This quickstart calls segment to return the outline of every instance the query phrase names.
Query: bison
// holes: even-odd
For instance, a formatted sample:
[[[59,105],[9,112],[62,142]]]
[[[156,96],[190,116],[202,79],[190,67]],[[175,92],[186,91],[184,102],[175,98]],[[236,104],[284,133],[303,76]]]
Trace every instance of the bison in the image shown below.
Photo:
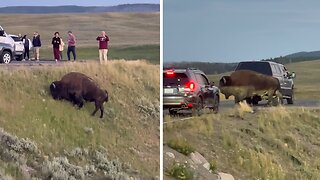
[[[256,105],[261,98],[261,96],[268,95],[268,104],[272,104],[273,96],[276,95],[282,102],[282,97],[280,93],[280,84],[278,79],[271,76],[269,76],[252,71],[248,70],[241,70],[233,72],[230,76],[224,76],[220,79],[219,83],[219,87],[222,92],[225,96],[227,100],[231,95],[235,95],[235,102],[238,103],[241,101],[254,98],[259,97],[260,99],[254,101]]]
[[[95,102],[95,109],[92,114],[93,117],[100,108],[101,113],[99,118],[103,118],[104,108],[103,106],[104,102],[108,102],[108,94],[106,90],[100,89],[98,85],[92,79],[85,75],[81,73],[76,72],[72,72],[63,76],[60,81],[55,81],[50,84],[50,90],[52,97],[56,100],[60,100],[64,99],[70,101],[75,105],[76,105],[80,108],[82,108],[84,101]]]

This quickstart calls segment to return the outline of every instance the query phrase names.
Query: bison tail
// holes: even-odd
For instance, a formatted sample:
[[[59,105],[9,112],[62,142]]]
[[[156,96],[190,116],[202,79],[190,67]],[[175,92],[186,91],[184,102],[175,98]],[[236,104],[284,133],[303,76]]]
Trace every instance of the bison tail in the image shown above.
[[[107,90],[105,90],[106,95],[105,102],[108,102],[109,97],[108,94]]]

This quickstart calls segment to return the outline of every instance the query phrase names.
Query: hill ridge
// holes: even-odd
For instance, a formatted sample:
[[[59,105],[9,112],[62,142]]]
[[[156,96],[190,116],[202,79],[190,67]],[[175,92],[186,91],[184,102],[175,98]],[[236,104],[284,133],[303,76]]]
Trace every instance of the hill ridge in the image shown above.
[[[6,13],[13,14],[44,14],[65,13],[92,13],[113,12],[159,12],[160,10],[160,4],[138,3],[136,4],[123,4],[112,6],[82,6],[72,5],[50,6],[13,6],[1,7],[0,10],[0,14]]]

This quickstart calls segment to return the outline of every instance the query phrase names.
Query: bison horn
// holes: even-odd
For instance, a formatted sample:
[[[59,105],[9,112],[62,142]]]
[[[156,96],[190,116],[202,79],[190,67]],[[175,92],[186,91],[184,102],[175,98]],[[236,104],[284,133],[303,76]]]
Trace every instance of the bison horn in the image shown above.
[[[52,84],[52,85],[55,90],[56,86],[53,82]]]
[[[222,79],[224,84],[225,86],[227,83],[226,77],[224,75]]]

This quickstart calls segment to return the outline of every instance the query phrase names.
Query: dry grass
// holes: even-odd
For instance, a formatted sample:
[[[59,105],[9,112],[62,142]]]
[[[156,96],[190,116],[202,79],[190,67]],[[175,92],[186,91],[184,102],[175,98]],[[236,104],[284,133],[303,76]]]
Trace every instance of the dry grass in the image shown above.
[[[36,143],[41,151],[49,157],[60,156],[65,150],[69,151],[77,147],[84,148],[95,148],[101,145],[107,148],[109,157],[114,159],[118,158],[123,162],[131,164],[133,168],[138,170],[142,174],[148,176],[158,176],[159,170],[159,66],[155,65],[151,65],[143,61],[111,61],[106,65],[101,65],[95,62],[87,63],[72,63],[56,67],[52,66],[42,67],[3,67],[0,71],[0,123],[2,128],[11,133],[20,137],[29,138]],[[106,117],[102,120],[97,117],[91,117],[90,114],[94,108],[93,104],[87,103],[83,109],[79,110],[73,107],[69,102],[55,101],[51,98],[48,87],[51,82],[59,79],[65,74],[72,71],[81,72],[91,77],[103,88],[108,90],[110,97],[109,102],[105,105],[106,113]],[[86,129],[92,129],[92,133],[87,133]]]
[[[72,30],[78,38],[78,47],[86,47],[97,46],[96,37],[100,34],[101,30],[105,30],[110,38],[110,46],[133,46],[153,44],[160,44],[160,13],[103,13],[101,14],[40,14],[42,15],[34,14],[0,14],[1,25],[9,34],[26,34],[30,37],[32,36],[34,31],[38,31],[41,35],[44,48],[51,47],[51,41],[54,32],[59,31],[63,39],[67,39],[67,31]]]
[[[248,109],[239,107],[234,109],[225,110],[217,114],[208,114],[197,117],[187,121],[164,125],[164,143],[175,137],[182,137],[188,140],[191,146],[196,147],[195,150],[203,154],[205,158],[215,161],[217,166],[217,171],[228,172],[235,176],[236,179],[320,179],[319,163],[320,147],[319,141],[320,133],[320,110],[292,107],[274,107],[259,110],[253,114],[244,112],[242,117],[238,116],[239,109]]]

